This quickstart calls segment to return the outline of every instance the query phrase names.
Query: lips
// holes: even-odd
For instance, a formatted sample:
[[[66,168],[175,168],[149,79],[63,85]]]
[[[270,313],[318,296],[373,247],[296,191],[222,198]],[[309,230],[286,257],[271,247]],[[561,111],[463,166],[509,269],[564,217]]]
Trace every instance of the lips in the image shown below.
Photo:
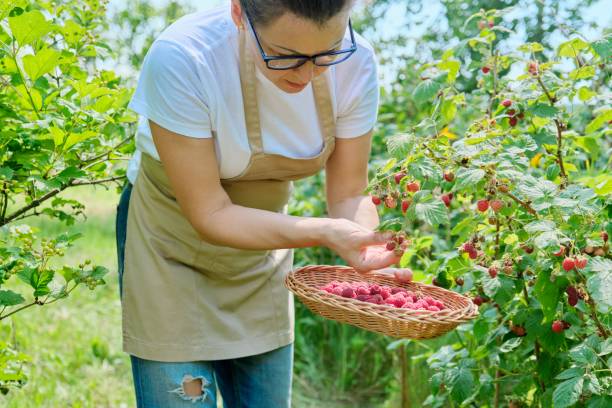
[[[292,88],[298,90],[300,90],[306,87],[308,83],[304,84],[297,83],[291,82],[293,81],[286,80],[287,84]]]

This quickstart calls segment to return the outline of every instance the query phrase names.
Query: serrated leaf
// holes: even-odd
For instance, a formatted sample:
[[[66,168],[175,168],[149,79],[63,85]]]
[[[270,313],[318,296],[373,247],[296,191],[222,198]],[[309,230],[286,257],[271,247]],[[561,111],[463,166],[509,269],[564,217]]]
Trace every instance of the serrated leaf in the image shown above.
[[[451,397],[457,402],[462,402],[468,398],[472,394],[474,386],[474,380],[472,372],[467,368],[459,368],[451,389]]]
[[[416,142],[414,134],[409,133],[407,134],[400,134],[389,137],[386,142],[389,154],[396,158],[401,160],[411,153],[412,147]]]
[[[582,376],[585,372],[584,368],[580,367],[573,367],[571,368],[566,370],[562,372],[555,377],[555,379],[561,380],[565,380],[573,378]]]
[[[34,55],[27,55],[23,57],[23,63],[24,69],[32,81],[35,82],[40,77],[50,72],[58,66],[60,61],[60,53],[50,48],[46,48],[41,50],[40,50]]]
[[[435,226],[448,223],[448,214],[447,209],[443,202],[439,199],[434,198],[429,201],[424,202],[420,202],[415,205],[415,212],[418,219],[425,222],[430,225]]]
[[[9,25],[12,34],[20,46],[29,45],[37,41],[50,32],[52,28],[52,24],[46,20],[43,14],[37,10],[26,12],[18,16],[13,17],[9,17]]]
[[[542,310],[546,319],[551,322],[555,316],[558,303],[561,295],[561,291],[554,283],[550,281],[550,270],[542,271],[538,277],[534,289],[537,299],[542,306]]]
[[[595,51],[602,59],[606,59],[612,56],[612,35],[609,35],[601,39],[595,41],[590,44]]]
[[[485,171],[481,169],[475,168],[460,168],[456,174],[457,181],[456,182],[456,188],[459,190],[464,189],[469,187],[474,188],[483,179],[485,175]]]
[[[584,380],[582,377],[577,377],[565,381],[559,384],[555,389],[553,393],[553,400],[554,408],[563,408],[568,407],[576,403],[581,396]]]
[[[569,73],[569,78],[573,80],[587,79],[592,77],[595,76],[596,71],[594,66],[584,66],[574,70]]]
[[[13,306],[24,302],[25,300],[22,295],[19,294],[10,290],[0,290],[0,306]]]
[[[506,341],[501,345],[500,350],[501,353],[506,353],[512,351],[520,346],[523,340],[523,337],[516,337]]]
[[[441,90],[443,86],[442,84],[431,79],[426,79],[417,85],[413,93],[413,98],[417,104],[421,104],[432,100],[435,95]]]
[[[564,57],[575,58],[579,54],[581,50],[588,49],[589,46],[590,45],[583,40],[579,38],[574,38],[559,45],[558,51],[558,55]]]
[[[528,224],[524,227],[525,231],[532,233],[539,232],[548,232],[556,230],[556,225],[553,221],[547,220],[537,220],[539,221],[534,221]]]
[[[588,88],[583,86],[579,89],[578,94],[580,100],[583,101],[587,101],[593,97],[597,95],[597,93]]]
[[[600,312],[607,314],[612,306],[612,260],[599,257],[590,258],[587,268],[587,271],[594,273],[587,279],[587,289],[595,301]]]
[[[551,105],[547,104],[538,103],[530,107],[529,110],[531,112],[535,115],[540,117],[544,117],[548,118],[556,116],[558,112],[557,108]]]
[[[606,123],[612,120],[612,109],[606,109],[595,117],[590,123],[586,126],[585,131],[587,134],[595,132],[597,130]]]

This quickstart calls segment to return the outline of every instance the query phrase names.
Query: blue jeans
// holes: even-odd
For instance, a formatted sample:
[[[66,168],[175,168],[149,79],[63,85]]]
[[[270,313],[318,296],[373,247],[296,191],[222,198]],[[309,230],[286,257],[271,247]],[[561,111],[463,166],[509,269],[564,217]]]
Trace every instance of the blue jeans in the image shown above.
[[[142,359],[132,355],[131,360],[137,405],[140,408],[177,408],[184,407],[217,408],[216,394],[218,388],[222,396],[225,408],[290,408],[293,358],[293,344],[286,346],[263,354],[228,360],[182,362],[161,362]],[[133,185],[129,184],[123,189],[117,209],[116,226],[119,284],[121,294],[129,201]],[[197,393],[191,391],[185,392],[184,383],[201,385],[201,392]]]

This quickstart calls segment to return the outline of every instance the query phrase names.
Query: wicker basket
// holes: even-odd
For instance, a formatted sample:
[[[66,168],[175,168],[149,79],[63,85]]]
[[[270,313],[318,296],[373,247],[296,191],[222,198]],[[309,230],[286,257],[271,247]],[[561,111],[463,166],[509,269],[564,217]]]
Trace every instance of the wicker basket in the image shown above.
[[[324,317],[371,331],[399,338],[424,339],[437,337],[453,329],[461,323],[471,320],[478,315],[478,309],[470,299],[455,292],[429,285],[413,282],[406,283],[397,281],[392,275],[373,274],[363,275],[346,266],[313,265],[300,268],[289,273],[285,279],[285,285],[312,311]],[[318,288],[334,280],[350,282],[365,281],[378,284],[404,288],[413,292],[420,297],[429,296],[443,302],[446,308],[440,311],[415,310],[369,303],[328,293]]]

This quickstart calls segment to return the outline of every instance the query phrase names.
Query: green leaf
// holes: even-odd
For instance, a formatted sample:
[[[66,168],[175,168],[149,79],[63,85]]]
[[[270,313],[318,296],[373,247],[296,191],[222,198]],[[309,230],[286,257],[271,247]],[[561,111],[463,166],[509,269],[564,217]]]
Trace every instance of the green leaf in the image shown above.
[[[405,158],[411,152],[412,148],[416,142],[416,138],[414,134],[410,133],[405,134],[400,134],[392,136],[387,138],[386,142],[388,151],[395,159],[401,160]]]
[[[570,350],[570,357],[576,362],[582,364],[590,365],[594,365],[597,361],[597,355],[588,345],[584,344],[579,344]]]
[[[592,398],[589,399],[588,402],[587,408],[609,408],[612,404],[612,396],[611,396],[605,395],[607,396],[596,396]]]
[[[545,270],[540,273],[535,284],[534,289],[537,299],[542,306],[542,310],[547,321],[551,321],[554,319],[558,303],[562,293],[555,283],[550,281],[550,270]]]
[[[553,404],[554,408],[563,408],[568,407],[576,403],[581,396],[584,380],[582,377],[577,377],[565,381],[559,384],[555,389],[553,393]]]
[[[607,313],[612,307],[612,260],[599,257],[595,257],[590,259],[586,269],[593,274],[587,279],[587,289],[595,301],[600,312]]]
[[[584,66],[571,71],[569,74],[570,79],[574,80],[587,79],[592,77],[595,76],[596,71],[594,66]]]
[[[34,55],[27,55],[23,57],[23,61],[24,69],[33,83],[40,77],[50,72],[59,65],[60,59],[60,53],[50,48],[46,48],[39,51]]]
[[[500,350],[501,353],[505,353],[510,352],[519,347],[523,341],[523,337],[516,337],[506,341],[501,345]]]
[[[581,367],[573,367],[571,368],[566,370],[562,372],[555,377],[555,379],[561,380],[565,380],[577,377],[580,377],[584,375],[585,371],[585,369]]]
[[[456,174],[457,181],[456,182],[456,188],[459,190],[467,188],[475,188],[478,184],[485,176],[485,171],[481,169],[477,168],[460,168]]]
[[[10,290],[0,290],[0,306],[13,306],[24,302],[25,300],[21,295],[17,293]]]
[[[457,105],[453,99],[446,99],[442,104],[441,108],[441,112],[443,120],[447,123],[451,122],[455,117],[457,112]]]
[[[599,114],[586,126],[585,131],[587,134],[595,132],[597,130],[606,123],[612,120],[612,109],[606,109]]]
[[[448,214],[447,209],[443,202],[439,199],[434,199],[424,202],[420,202],[415,205],[415,212],[418,218],[423,221],[430,225],[435,226],[440,224],[444,224],[448,223]]]
[[[13,17],[9,17],[9,25],[12,34],[20,46],[32,44],[37,41],[50,32],[52,28],[52,24],[46,20],[43,14],[39,10],[35,10]]]
[[[467,368],[459,368],[457,375],[454,380],[451,391],[451,397],[457,402],[462,402],[468,398],[472,393],[474,389],[474,380],[472,372]]]
[[[594,41],[591,45],[595,51],[602,59],[606,59],[612,56],[612,35],[608,35],[601,39]]]
[[[417,85],[413,93],[413,98],[417,104],[421,104],[425,102],[431,101],[436,94],[443,88],[443,84],[431,79],[426,79]]]
[[[587,87],[584,86],[579,89],[578,94],[580,100],[583,101],[587,101],[593,97],[597,95],[598,94]]]
[[[547,104],[538,103],[527,109],[535,115],[541,117],[553,117],[557,115],[559,110],[555,107],[551,105]]]
[[[560,44],[558,51],[558,55],[564,57],[575,58],[579,54],[581,50],[587,49],[589,48],[589,44],[579,38],[575,38]]]
[[[54,273],[52,270],[43,270],[42,273],[36,273],[32,275],[31,280],[31,286],[35,289],[34,296],[38,297],[43,296],[51,292],[48,286],[49,282],[53,279]]]

